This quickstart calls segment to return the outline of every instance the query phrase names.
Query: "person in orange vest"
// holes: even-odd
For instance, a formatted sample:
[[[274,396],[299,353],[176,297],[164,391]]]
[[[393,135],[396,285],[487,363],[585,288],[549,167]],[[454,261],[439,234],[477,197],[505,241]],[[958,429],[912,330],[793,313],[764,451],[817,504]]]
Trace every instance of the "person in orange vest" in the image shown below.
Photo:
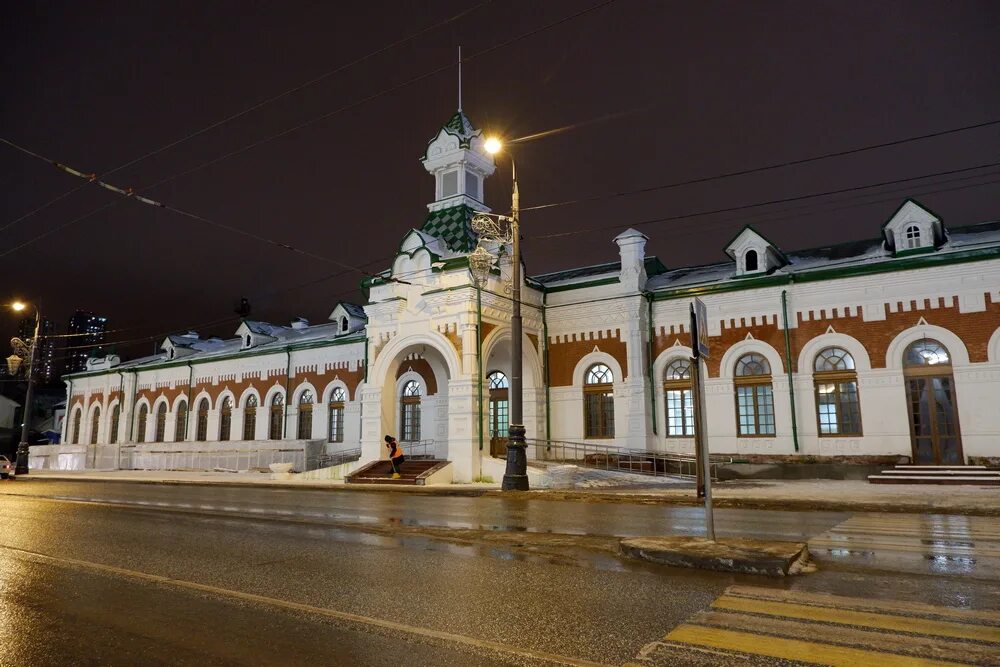
[[[393,472],[391,478],[398,479],[401,477],[400,472],[402,464],[405,462],[405,457],[402,449],[399,445],[395,438],[387,434],[384,439],[387,447],[390,451],[389,457]]]

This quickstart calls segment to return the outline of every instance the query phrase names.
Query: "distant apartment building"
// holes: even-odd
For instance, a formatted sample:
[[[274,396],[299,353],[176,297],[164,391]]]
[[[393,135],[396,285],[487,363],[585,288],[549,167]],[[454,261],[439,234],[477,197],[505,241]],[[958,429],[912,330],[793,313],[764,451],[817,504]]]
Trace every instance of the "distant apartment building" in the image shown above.
[[[73,373],[85,370],[88,357],[95,356],[101,356],[104,352],[102,347],[107,327],[107,318],[90,312],[78,311],[69,319],[65,349],[66,353],[65,366],[65,373]]]
[[[57,377],[55,350],[55,340],[56,328],[55,323],[47,318],[42,318],[39,324],[39,334],[41,339],[35,364],[34,376],[36,381],[47,384],[53,381]],[[19,324],[18,335],[22,340],[28,341],[34,337],[35,317],[22,318]]]

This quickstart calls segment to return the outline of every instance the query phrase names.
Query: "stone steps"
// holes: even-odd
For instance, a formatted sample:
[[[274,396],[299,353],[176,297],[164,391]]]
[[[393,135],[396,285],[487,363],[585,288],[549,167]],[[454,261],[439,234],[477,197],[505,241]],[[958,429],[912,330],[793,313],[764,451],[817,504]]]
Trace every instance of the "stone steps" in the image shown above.
[[[349,484],[411,485],[423,485],[426,478],[435,471],[448,464],[448,461],[430,460],[408,460],[400,466],[400,478],[392,479],[392,466],[388,460],[379,460],[364,466],[345,478],[345,482]]]
[[[883,470],[880,474],[868,476],[868,482],[875,484],[923,484],[946,485],[971,485],[1000,486],[1000,470],[993,470],[983,466],[947,466],[897,465],[893,469]]]

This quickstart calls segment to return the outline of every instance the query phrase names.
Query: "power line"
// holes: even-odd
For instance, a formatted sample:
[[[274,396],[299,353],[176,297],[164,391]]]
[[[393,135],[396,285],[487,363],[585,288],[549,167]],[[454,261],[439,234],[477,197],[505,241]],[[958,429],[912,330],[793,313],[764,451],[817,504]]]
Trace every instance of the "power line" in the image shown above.
[[[103,181],[95,174],[89,174],[44,156],[4,138],[0,138],[1,142],[37,159],[47,162],[64,172],[76,177],[84,179],[93,184],[104,189],[146,205],[162,209],[265,243],[311,258],[341,266],[368,276],[374,275],[369,272],[341,261],[328,257],[224,223],[140,195],[131,188],[123,188]],[[24,244],[0,253],[2,258],[19,248]]]
[[[975,166],[892,180],[858,186],[777,199],[743,205],[651,219],[635,222],[627,226],[636,227],[657,224],[691,218],[738,211],[770,205],[785,203],[885,186],[911,181],[966,172],[974,170],[998,166],[1000,162],[995,162]],[[603,225],[562,232],[525,237],[534,240],[560,238],[610,229],[617,229],[622,227],[623,223],[617,223],[613,225]]]
[[[316,84],[361,63],[411,41],[427,33],[456,21],[492,3],[493,0],[484,1],[436,24],[424,28],[326,72],[294,87],[260,101],[240,111],[208,125],[198,130],[164,145],[100,174],[103,178],[134,165],[253,112],[265,106]],[[58,196],[1,227],[1,232],[63,199],[83,189],[83,184]]]
[[[659,191],[738,176],[746,175],[798,165],[836,157],[840,157],[877,149],[901,145],[912,142],[1000,124],[1000,119],[980,123],[879,143],[789,161],[708,176],[630,190],[533,206],[522,207],[520,211],[538,210],[615,198],[632,195]]]
[[[420,75],[322,115],[314,118],[281,132],[262,139],[186,170],[174,174],[149,185],[139,188],[134,192],[144,192],[237,155],[269,141],[279,138],[322,120],[354,108],[455,67],[455,64],[448,64]],[[613,4],[617,0],[605,0],[597,4],[553,22],[526,32],[462,59],[467,62],[590,13]],[[84,220],[108,207],[103,206],[24,242],[0,254],[0,258],[32,244],[75,223]]]

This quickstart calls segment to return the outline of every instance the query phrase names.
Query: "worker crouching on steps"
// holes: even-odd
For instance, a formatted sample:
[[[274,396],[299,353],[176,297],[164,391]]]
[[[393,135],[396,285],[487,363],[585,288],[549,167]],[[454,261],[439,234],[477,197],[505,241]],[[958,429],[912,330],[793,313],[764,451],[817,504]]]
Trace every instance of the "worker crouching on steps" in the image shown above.
[[[386,435],[384,439],[387,447],[390,451],[389,457],[393,472],[391,478],[398,479],[401,477],[400,472],[402,464],[406,461],[403,451],[395,439],[391,435]]]

